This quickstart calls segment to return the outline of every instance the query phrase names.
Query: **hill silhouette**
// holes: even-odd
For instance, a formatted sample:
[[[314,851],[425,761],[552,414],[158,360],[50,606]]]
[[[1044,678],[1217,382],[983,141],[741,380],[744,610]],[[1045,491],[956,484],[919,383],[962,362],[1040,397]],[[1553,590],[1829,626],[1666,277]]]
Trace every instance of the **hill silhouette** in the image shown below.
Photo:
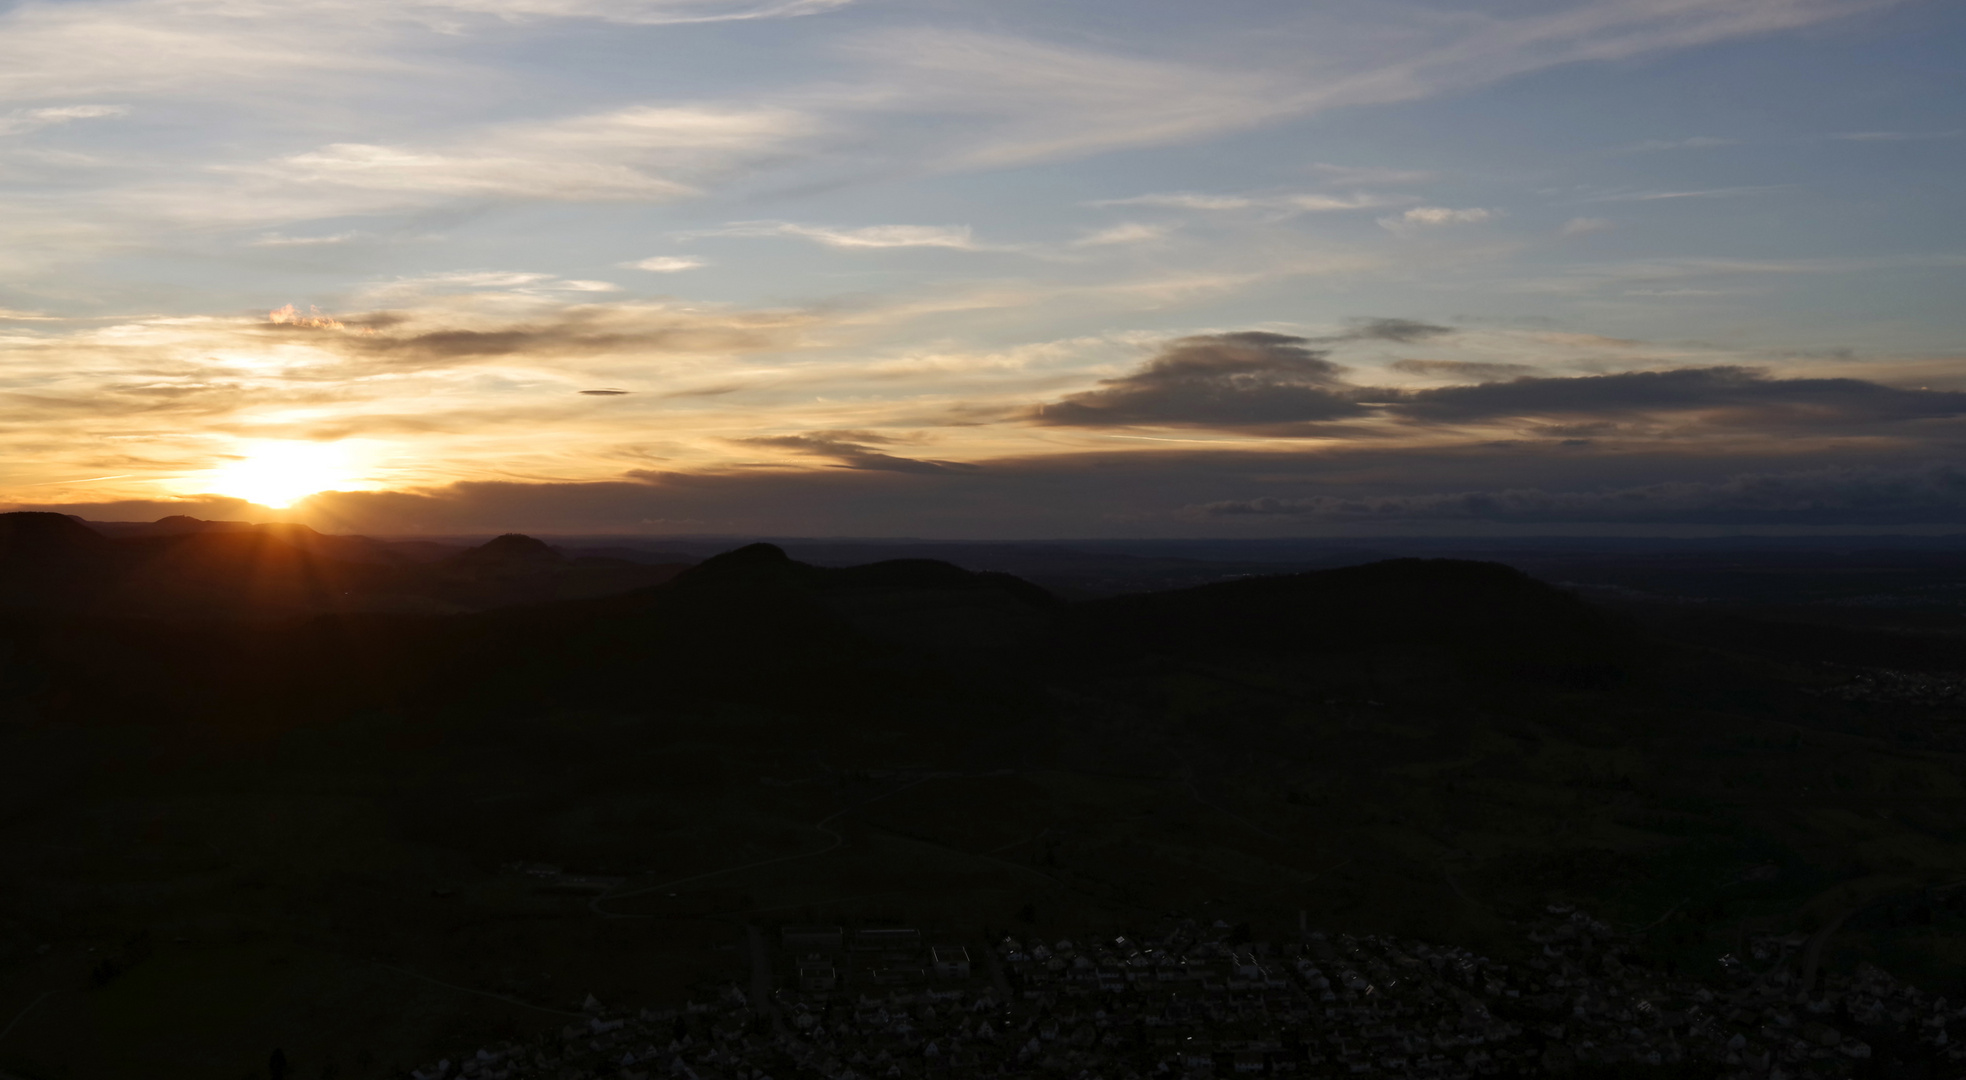
[[[684,568],[683,564],[644,564],[612,559],[567,559],[536,539],[511,533],[478,547],[435,558],[428,544],[325,535],[303,524],[212,522],[177,515],[151,523],[110,523],[98,526],[58,514],[19,512],[0,515],[0,607],[164,619],[268,619],[328,612],[389,611],[443,613],[609,594],[664,581]]]
[[[1403,560],[1072,604],[1015,577],[919,558],[832,569],[796,562],[770,543],[745,546],[682,570],[665,583],[587,599],[528,602],[579,566],[535,539],[510,534],[431,566],[382,568],[319,559],[269,533],[227,530],[84,544],[122,559],[143,584],[121,595],[105,583],[76,614],[42,604],[42,626],[75,625],[74,614],[93,617],[92,629],[59,638],[80,643],[99,633],[122,643],[113,653],[71,652],[75,702],[113,695],[80,711],[171,715],[193,702],[208,715],[221,703],[253,716],[267,699],[296,701],[313,716],[377,707],[475,715],[570,707],[648,709],[719,699],[835,716],[928,698],[1010,709],[1052,683],[1104,677],[1142,664],[1374,656],[1388,663],[1451,668],[1451,680],[1488,684],[1511,679],[1556,679],[1584,685],[1614,681],[1635,656],[1629,629],[1561,592],[1502,566],[1447,560]],[[473,613],[336,610],[325,594],[370,590],[483,586],[488,581],[517,602]],[[216,605],[161,602],[217,594],[259,618],[163,628],[159,623],[209,614]],[[135,663],[154,673],[145,680],[109,679],[102,665]]]
[[[1404,558],[1336,569],[1241,579],[1166,592],[1093,600],[1078,607],[1074,634],[1109,651],[1259,655],[1376,652],[1450,656],[1470,674],[1488,678],[1554,678],[1588,682],[1614,681],[1635,658],[1636,642],[1628,628],[1571,595],[1501,564],[1449,559]]]
[[[454,555],[445,561],[448,567],[466,572],[499,576],[519,576],[531,573],[550,572],[566,566],[569,560],[544,542],[522,534],[511,533],[499,536],[481,546]]]

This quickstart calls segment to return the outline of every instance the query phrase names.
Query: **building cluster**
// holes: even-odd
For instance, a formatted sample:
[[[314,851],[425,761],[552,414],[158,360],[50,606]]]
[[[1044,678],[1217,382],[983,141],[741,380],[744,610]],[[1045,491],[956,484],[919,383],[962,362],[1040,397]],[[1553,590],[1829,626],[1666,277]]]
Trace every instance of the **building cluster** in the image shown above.
[[[1286,945],[1254,941],[1230,926],[1182,921],[1148,937],[1002,938],[972,961],[965,946],[928,944],[912,929],[785,927],[769,998],[731,986],[714,1000],[630,1015],[613,1015],[590,997],[584,1017],[530,1043],[496,1046],[418,1070],[413,1080],[651,1080],[866,1080],[1015,1075],[1114,1080],[1257,1074],[1463,1078],[1697,1067],[1716,1075],[1767,1080],[1860,1075],[1891,1060],[1921,1065],[1932,1075],[1966,1075],[1966,1047],[1951,1044],[1947,1025],[1966,1013],[1867,966],[1853,975],[1811,978],[1802,937],[1755,937],[1743,957],[1723,956],[1720,976],[1707,980],[1673,977],[1634,962],[1631,941],[1583,913],[1557,906],[1529,927],[1529,960],[1505,965],[1457,947],[1376,936],[1306,934]]]
[[[1920,705],[1934,707],[1966,707],[1966,678],[1955,675],[1876,668],[1857,671],[1839,685],[1814,691],[1820,696],[1846,701]]]

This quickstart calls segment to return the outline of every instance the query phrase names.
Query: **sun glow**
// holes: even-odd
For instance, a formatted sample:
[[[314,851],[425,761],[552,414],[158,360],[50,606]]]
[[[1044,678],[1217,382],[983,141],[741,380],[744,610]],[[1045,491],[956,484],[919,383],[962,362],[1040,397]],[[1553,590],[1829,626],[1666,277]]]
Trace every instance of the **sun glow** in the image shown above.
[[[310,495],[329,490],[347,490],[356,486],[348,449],[341,444],[298,441],[268,441],[249,445],[241,459],[215,470],[206,485],[210,493],[244,499],[269,508],[283,509]]]

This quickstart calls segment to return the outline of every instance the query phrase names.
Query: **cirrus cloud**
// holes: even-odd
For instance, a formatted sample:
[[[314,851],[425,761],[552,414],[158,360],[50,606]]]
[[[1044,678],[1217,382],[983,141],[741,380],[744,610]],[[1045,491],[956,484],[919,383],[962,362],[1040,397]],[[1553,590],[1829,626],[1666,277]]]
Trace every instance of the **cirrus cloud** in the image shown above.
[[[1413,207],[1399,215],[1378,219],[1378,225],[1396,233],[1408,233],[1416,230],[1446,226],[1476,224],[1489,221],[1498,216],[1496,211],[1485,208],[1462,208],[1458,209],[1436,206]]]
[[[808,240],[831,248],[853,250],[916,248],[938,248],[968,251],[987,250],[986,245],[977,243],[969,226],[940,226],[889,224],[845,228],[809,225],[779,221],[736,222],[719,229],[694,232],[687,236],[771,237],[782,236]]]
[[[705,260],[692,256],[655,256],[620,264],[624,268],[637,269],[657,273],[674,273],[699,268],[707,265]]]

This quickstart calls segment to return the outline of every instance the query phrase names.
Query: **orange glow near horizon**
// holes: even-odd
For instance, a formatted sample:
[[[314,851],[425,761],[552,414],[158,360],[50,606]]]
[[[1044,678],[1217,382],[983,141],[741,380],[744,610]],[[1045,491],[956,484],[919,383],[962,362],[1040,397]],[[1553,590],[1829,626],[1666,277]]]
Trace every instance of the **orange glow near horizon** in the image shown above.
[[[353,467],[348,450],[343,444],[296,441],[266,441],[252,444],[239,460],[218,469],[201,485],[210,493],[238,498],[273,509],[284,509],[311,495],[328,490],[346,490],[359,486],[352,472]]]

